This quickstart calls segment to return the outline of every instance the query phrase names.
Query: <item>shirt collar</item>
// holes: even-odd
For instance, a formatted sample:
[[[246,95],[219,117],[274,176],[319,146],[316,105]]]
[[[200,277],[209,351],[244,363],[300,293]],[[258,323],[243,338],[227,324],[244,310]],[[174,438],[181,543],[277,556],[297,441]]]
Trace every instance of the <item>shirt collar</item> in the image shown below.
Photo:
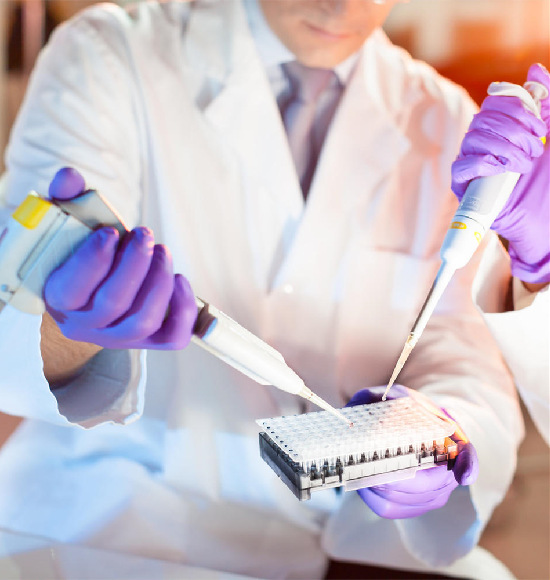
[[[258,0],[245,0],[245,7],[251,32],[258,50],[261,60],[267,70],[285,63],[295,60],[295,56],[281,41],[271,29],[264,16]],[[344,61],[335,67],[334,71],[342,85],[346,85],[350,77],[354,67],[358,59],[359,52],[353,54]]]

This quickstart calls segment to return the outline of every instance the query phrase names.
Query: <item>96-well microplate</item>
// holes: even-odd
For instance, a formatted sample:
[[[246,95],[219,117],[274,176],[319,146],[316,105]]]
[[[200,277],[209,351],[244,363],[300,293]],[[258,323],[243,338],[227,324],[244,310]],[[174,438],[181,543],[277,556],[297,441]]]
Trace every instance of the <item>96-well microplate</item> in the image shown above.
[[[407,396],[397,399],[345,408],[340,411],[355,425],[350,428],[327,411],[321,411],[298,415],[261,419],[257,422],[263,430],[259,435],[261,456],[300,500],[310,499],[312,491],[341,486],[347,491],[413,477],[417,470],[431,467],[436,463],[447,462],[455,458],[457,451],[456,444],[450,438],[456,428],[454,422],[434,414],[415,399]]]

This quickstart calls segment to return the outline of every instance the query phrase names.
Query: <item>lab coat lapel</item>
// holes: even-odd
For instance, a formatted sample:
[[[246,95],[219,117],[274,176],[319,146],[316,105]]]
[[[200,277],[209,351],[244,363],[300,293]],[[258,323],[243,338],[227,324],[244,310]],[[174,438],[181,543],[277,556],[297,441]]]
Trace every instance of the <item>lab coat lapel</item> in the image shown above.
[[[383,93],[392,89],[384,87],[387,82],[378,71],[381,65],[377,60],[377,45],[373,38],[367,42],[362,51],[356,69],[353,73],[327,136],[319,161],[310,204],[327,203],[328,199],[339,208],[352,206],[356,209],[368,207],[378,203],[381,191],[378,187],[391,172],[409,148],[409,141],[400,128],[394,115],[389,108],[390,96]]]
[[[232,146],[242,160],[247,161],[247,173],[251,182],[269,184],[266,192],[275,197],[294,216],[299,216],[303,210],[303,199],[281,118],[266,75],[258,60],[247,71],[240,71],[231,76],[221,92],[205,111],[205,116],[222,134],[225,141]]]
[[[185,42],[186,61],[193,65],[195,80],[203,84],[203,95],[198,95],[198,100],[202,102],[204,116],[219,132],[223,140],[232,146],[242,159],[246,160],[248,167],[260,177],[260,181],[271,184],[270,191],[275,192],[279,202],[284,203],[291,212],[302,211],[303,201],[281,118],[264,69],[248,26],[244,9],[240,1],[206,3],[193,12]],[[258,144],[270,143],[269,158],[265,156],[266,147]]]
[[[382,65],[377,58],[377,44],[372,37],[365,45],[328,132],[319,160],[309,196],[303,222],[291,254],[275,282],[275,286],[287,284],[289,280],[312,275],[302,267],[313,253],[324,257],[320,267],[324,272],[316,272],[316,276],[328,275],[336,270],[344,247],[354,230],[349,228],[339,229],[335,224],[342,223],[360,225],[363,234],[368,231],[385,199],[384,194],[387,190],[389,175],[410,147],[410,142],[401,129],[389,106],[392,88],[379,71]]]
[[[258,284],[268,291],[272,280],[291,247],[295,234],[299,227],[304,207],[303,198],[280,114],[246,19],[244,8],[239,0],[204,4],[194,10],[189,24],[184,47],[185,59],[193,67],[186,73],[196,88],[197,100],[206,120],[216,131],[224,144],[235,152],[243,169],[243,186],[247,192],[248,234],[256,254],[255,265]]]

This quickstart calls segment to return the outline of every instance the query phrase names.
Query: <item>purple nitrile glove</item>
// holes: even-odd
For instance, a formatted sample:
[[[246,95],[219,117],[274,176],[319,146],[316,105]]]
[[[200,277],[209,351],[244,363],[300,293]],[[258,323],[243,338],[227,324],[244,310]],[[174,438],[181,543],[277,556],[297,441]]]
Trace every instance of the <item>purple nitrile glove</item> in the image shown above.
[[[480,111],[474,118],[462,143],[460,153],[452,167],[452,189],[460,201],[468,184],[473,178],[494,175],[508,170],[522,174],[511,196],[493,224],[492,229],[509,241],[512,274],[524,282],[533,283],[550,283],[550,142],[544,148],[541,138],[550,135],[550,96],[541,101],[541,120],[525,109],[517,97],[489,96],[484,100]],[[550,74],[542,65],[536,64],[530,67],[527,80],[539,82],[550,91]]]
[[[470,485],[476,480],[479,469],[477,454],[472,444],[463,440],[458,440],[458,453],[452,470],[448,470],[446,464],[439,465],[417,472],[413,478],[367,488],[359,489],[358,493],[364,502],[379,516],[389,519],[400,519],[419,516],[431,510],[443,507],[447,502],[452,491],[459,485]],[[349,402],[347,406],[372,403],[380,401],[385,390],[385,385],[362,390],[356,393]],[[394,399],[410,395],[411,391],[402,385],[393,385],[388,395],[387,399]],[[449,415],[443,410],[443,414]]]
[[[91,233],[69,258],[49,276],[44,288],[44,298],[47,310],[54,319],[65,336],[73,340],[92,343],[111,349],[158,349],[167,350],[184,348],[189,343],[197,313],[194,295],[187,280],[179,274],[173,274],[171,257],[166,247],[155,243],[153,233],[145,227],[139,227],[126,234],[120,243],[118,231],[111,227],[103,227]],[[72,199],[84,191],[84,179],[74,169],[64,168],[57,173],[50,185],[50,198]]]

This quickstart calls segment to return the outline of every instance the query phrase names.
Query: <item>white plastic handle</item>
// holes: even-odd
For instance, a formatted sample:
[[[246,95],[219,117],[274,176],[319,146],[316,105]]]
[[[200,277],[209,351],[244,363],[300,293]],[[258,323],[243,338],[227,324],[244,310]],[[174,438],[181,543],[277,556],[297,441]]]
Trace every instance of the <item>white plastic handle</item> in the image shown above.
[[[511,96],[518,97],[526,109],[531,112],[541,120],[541,101],[545,99],[548,95],[548,91],[546,87],[537,81],[528,81],[522,86],[507,82],[495,82],[491,83],[488,89],[488,94],[492,96]]]

